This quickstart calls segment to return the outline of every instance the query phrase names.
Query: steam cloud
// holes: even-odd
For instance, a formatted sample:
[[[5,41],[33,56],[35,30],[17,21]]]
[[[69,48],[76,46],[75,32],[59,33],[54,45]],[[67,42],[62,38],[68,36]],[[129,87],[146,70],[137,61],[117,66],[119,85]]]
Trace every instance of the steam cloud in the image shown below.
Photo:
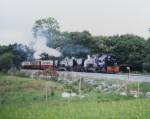
[[[46,53],[50,56],[58,57],[62,55],[61,54],[58,50],[51,48],[47,47],[47,39],[43,37],[38,36],[35,41],[33,45],[33,49],[35,50],[34,57],[37,59],[42,58],[39,56],[43,53]]]

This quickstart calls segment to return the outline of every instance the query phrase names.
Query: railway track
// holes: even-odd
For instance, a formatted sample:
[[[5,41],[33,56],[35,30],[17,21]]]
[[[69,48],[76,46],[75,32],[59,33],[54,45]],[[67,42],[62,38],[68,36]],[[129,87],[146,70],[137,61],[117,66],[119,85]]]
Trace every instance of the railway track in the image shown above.
[[[63,74],[66,75],[68,74],[74,76],[78,75],[78,76],[91,78],[92,80],[93,78],[96,79],[94,78],[101,79],[117,79],[121,80],[134,81],[146,82],[150,82],[150,75],[134,74],[129,74],[129,75],[124,73],[124,74],[119,73],[117,74],[113,74],[97,73],[92,73],[78,72],[74,72],[62,71],[64,72],[60,71],[59,70],[59,74]],[[26,74],[30,75],[40,70],[21,70],[21,72],[28,73]]]
[[[62,74],[69,74],[74,76],[77,75],[83,77],[94,78],[95,80],[95,78],[99,79],[97,78],[101,79],[99,78],[104,79],[117,79],[121,80],[134,81],[146,82],[150,82],[150,75],[135,74],[129,74],[129,75],[124,73],[124,74],[119,73],[117,74],[112,74],[98,73],[92,73],[78,72],[59,72],[60,74],[64,73]]]

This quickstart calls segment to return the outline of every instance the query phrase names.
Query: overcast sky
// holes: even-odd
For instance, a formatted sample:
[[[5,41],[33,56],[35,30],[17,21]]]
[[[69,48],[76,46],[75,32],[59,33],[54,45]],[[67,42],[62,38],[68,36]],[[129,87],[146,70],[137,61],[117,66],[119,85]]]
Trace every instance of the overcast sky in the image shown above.
[[[130,33],[136,34],[146,38],[150,36],[148,29],[150,26],[150,0],[0,0],[0,45],[6,45],[10,43],[15,43],[13,42],[28,44],[32,39],[32,31],[31,33],[32,26],[35,20],[42,18],[48,17],[50,16],[56,18],[60,24],[61,31],[79,31],[86,30],[90,31],[94,35],[110,35]]]

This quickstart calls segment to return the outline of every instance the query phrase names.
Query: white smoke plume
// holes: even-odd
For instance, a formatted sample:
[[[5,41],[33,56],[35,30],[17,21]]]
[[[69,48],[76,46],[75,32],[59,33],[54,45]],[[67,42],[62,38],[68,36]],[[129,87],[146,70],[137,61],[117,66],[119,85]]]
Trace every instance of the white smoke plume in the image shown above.
[[[34,57],[36,59],[40,59],[41,57],[39,56],[43,53],[46,53],[50,56],[58,57],[62,55],[61,54],[58,50],[51,48],[47,47],[47,39],[43,37],[38,36],[35,40],[35,42],[33,44],[33,49],[35,50]]]

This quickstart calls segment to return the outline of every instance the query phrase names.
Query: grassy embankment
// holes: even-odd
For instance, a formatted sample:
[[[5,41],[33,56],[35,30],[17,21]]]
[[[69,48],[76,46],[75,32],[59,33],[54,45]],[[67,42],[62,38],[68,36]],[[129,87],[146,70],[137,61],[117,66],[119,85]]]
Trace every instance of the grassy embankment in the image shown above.
[[[89,96],[83,99],[78,98],[66,99],[61,98],[61,92],[66,90],[64,85],[57,82],[48,81],[44,80],[37,80],[26,77],[10,76],[0,74],[0,79],[0,119],[150,119],[150,100],[144,98],[136,99],[129,97],[125,97],[119,96],[115,94],[99,93],[92,91],[88,93]],[[137,85],[132,85],[134,89]],[[148,87],[143,90],[149,90]]]

